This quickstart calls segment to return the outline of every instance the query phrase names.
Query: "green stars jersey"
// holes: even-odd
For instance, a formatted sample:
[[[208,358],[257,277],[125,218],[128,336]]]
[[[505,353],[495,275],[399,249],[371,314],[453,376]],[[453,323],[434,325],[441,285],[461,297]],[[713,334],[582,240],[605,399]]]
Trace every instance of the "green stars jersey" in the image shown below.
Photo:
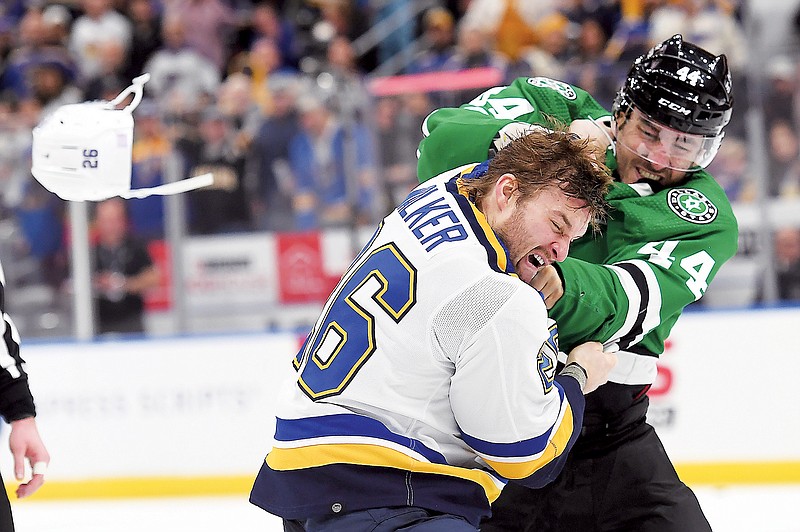
[[[424,137],[419,146],[418,177],[423,181],[450,169],[471,162],[484,160],[495,136],[501,128],[515,122],[545,125],[551,123],[553,118],[566,124],[577,118],[599,118],[610,115],[586,91],[563,82],[541,77],[533,78],[519,78],[507,87],[497,87],[489,89],[472,101],[458,108],[443,108],[435,111],[426,118],[422,126]]]
[[[708,173],[700,171],[691,174],[681,184],[654,193],[648,185],[615,183],[607,197],[610,206],[607,224],[598,235],[587,234],[572,245],[569,258],[557,265],[564,281],[565,294],[549,313],[558,322],[561,350],[568,351],[581,342],[593,340],[620,346],[619,361],[609,380],[621,384],[650,385],[657,375],[656,357],[663,352],[665,339],[685,307],[701,298],[722,264],[733,256],[737,250],[738,227],[730,205],[722,189]],[[514,122],[547,125],[551,116],[567,124],[576,119],[610,116],[587,92],[568,84],[545,78],[518,78],[510,86],[492,88],[462,107],[436,110],[423,123],[424,138],[419,147],[418,176],[423,181],[443,170],[479,158],[486,158],[494,138],[502,128]],[[614,155],[609,149],[606,163],[613,171],[617,170]]]

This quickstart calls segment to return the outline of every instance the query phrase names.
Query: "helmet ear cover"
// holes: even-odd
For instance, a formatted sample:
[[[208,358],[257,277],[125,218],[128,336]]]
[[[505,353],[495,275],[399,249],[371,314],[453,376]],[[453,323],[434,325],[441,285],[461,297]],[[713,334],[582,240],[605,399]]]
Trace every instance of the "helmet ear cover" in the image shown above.
[[[623,85],[615,98],[613,109],[615,115],[634,106],[654,121],[676,130],[690,134],[717,138],[730,120],[733,103],[731,92],[731,78],[725,54],[716,56],[697,46],[683,41],[682,36],[678,34],[653,47],[650,51],[635,60]]]

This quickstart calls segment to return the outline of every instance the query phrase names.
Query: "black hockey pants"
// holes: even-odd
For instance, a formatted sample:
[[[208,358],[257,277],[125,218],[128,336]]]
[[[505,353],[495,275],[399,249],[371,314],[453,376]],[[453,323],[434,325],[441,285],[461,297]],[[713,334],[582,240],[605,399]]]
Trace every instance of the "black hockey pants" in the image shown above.
[[[3,483],[2,476],[0,476],[0,488],[2,488],[0,496],[0,531],[5,532],[14,532],[14,527],[10,503]]]
[[[711,530],[695,495],[679,478],[653,428],[644,422],[636,425],[624,439],[602,453],[582,453],[577,445],[568,459],[560,476],[551,484],[541,489],[532,490],[510,482],[493,506],[493,517],[481,525],[481,532],[690,532],[703,532]]]

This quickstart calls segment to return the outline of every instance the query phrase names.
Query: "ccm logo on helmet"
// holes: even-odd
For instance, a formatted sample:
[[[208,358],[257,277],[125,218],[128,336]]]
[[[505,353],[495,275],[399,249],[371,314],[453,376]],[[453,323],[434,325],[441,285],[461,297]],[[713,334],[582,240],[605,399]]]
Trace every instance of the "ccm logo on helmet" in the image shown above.
[[[660,98],[658,102],[659,105],[665,106],[671,110],[675,111],[684,115],[687,116],[692,112],[690,110],[676,103],[668,101],[664,98]]]

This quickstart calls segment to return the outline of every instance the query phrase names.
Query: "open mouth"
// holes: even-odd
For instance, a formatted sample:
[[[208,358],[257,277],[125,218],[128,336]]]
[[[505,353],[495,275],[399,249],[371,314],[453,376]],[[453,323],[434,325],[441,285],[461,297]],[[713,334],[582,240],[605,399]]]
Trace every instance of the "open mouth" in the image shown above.
[[[656,174],[650,172],[643,169],[639,169],[639,173],[644,179],[652,181],[658,181],[660,178],[660,176]]]
[[[546,265],[546,260],[540,255],[536,253],[532,253],[528,255],[528,262],[538,269]]]
[[[650,172],[641,168],[637,168],[636,170],[640,178],[636,180],[636,183],[648,184],[651,188],[655,191],[659,190],[664,187],[662,181],[664,178],[663,176]]]

